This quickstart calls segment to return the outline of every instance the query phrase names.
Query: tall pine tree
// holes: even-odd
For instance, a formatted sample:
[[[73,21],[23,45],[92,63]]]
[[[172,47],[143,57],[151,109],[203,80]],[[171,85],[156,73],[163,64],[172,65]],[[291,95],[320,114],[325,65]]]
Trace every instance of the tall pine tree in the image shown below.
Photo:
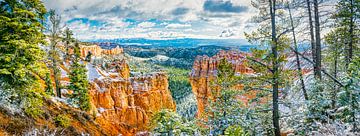
[[[39,47],[40,44],[45,44],[44,39],[45,38],[41,31],[43,27],[41,23],[46,13],[46,10],[43,4],[40,0],[4,0],[0,2],[0,81],[3,87],[5,87],[10,93],[15,94],[13,98],[13,103],[21,104],[27,114],[31,116],[36,116],[42,113],[40,107],[42,104],[41,94],[43,91],[39,85],[39,76],[44,77],[47,69],[43,62],[45,53]]]
[[[68,88],[68,89],[73,90],[73,94],[71,96],[71,101],[75,104],[79,106],[81,110],[87,111],[90,110],[91,107],[90,102],[90,98],[88,88],[89,90],[89,85],[87,77],[87,71],[84,64],[81,64],[80,59],[80,50],[79,43],[75,43],[74,51],[74,55],[71,67],[70,69],[71,71],[69,76],[70,80],[70,84]]]

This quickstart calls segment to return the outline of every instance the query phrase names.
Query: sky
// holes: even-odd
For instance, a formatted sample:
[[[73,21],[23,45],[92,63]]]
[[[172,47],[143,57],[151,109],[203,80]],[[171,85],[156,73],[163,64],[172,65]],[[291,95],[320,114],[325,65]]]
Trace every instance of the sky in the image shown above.
[[[55,9],[62,18],[62,22],[74,32],[74,37],[83,40],[106,39],[131,38],[163,39],[176,38],[225,39],[232,38],[236,38],[245,39],[243,34],[251,25],[248,20],[257,13],[255,9],[251,7],[251,0],[43,0],[47,9]]]

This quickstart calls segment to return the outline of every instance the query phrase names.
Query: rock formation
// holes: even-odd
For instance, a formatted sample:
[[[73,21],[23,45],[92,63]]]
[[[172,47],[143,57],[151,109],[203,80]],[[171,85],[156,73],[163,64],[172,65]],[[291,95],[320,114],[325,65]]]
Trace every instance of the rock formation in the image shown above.
[[[122,54],[123,52],[123,48],[118,47],[118,46],[115,48],[107,50],[108,49],[103,49],[99,46],[97,45],[91,45],[89,46],[85,45],[81,45],[80,48],[81,56],[85,58],[90,51],[92,55],[98,57],[102,55],[115,55]]]
[[[232,66],[235,71],[235,75],[244,74],[249,74],[254,72],[251,69],[244,66],[245,58],[247,54],[239,52],[233,51],[220,51],[218,54],[212,57],[204,56],[199,56],[195,59],[192,71],[190,74],[190,81],[192,88],[192,90],[196,97],[198,106],[198,111],[197,115],[202,115],[200,114],[204,113],[205,108],[208,104],[208,100],[213,98],[212,92],[212,87],[211,82],[215,80],[216,79],[217,71],[217,67],[222,59],[225,59],[232,64]],[[239,85],[234,86],[237,88],[241,88],[243,86]],[[215,89],[213,89],[214,91],[218,91]]]
[[[138,132],[147,130],[149,120],[153,114],[165,108],[175,110],[176,108],[175,103],[172,98],[170,91],[168,89],[168,76],[164,73],[153,73],[134,77],[130,77],[130,72],[129,67],[125,61],[115,61],[109,64],[107,69],[103,70],[99,70],[100,75],[105,75],[91,82],[90,92],[93,107],[96,107],[97,117],[95,121],[99,123],[106,131],[112,132],[113,135],[123,134],[124,135],[134,135]]]

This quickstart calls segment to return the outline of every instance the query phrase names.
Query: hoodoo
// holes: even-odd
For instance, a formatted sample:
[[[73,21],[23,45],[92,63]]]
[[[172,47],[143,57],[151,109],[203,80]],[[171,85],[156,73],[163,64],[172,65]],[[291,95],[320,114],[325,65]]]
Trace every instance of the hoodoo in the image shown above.
[[[246,60],[245,56],[248,54],[246,54],[241,52],[231,51],[221,51],[212,57],[204,56],[197,56],[196,60],[194,62],[193,68],[191,73],[190,74],[190,81],[192,88],[192,90],[195,95],[197,100],[198,110],[197,115],[200,115],[204,113],[205,109],[205,108],[208,104],[208,100],[213,98],[212,93],[212,91],[217,91],[219,90],[214,90],[212,86],[211,87],[211,82],[215,80],[217,75],[217,68],[221,60],[224,59],[231,63],[236,75],[243,74],[250,74],[254,72],[249,68],[245,67],[244,63]]]

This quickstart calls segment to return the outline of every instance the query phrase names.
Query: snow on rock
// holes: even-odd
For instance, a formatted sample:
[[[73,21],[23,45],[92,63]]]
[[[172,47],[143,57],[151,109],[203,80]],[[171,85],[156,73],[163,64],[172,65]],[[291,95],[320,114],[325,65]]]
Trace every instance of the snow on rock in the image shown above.
[[[100,73],[98,71],[92,64],[88,63],[86,66],[87,70],[88,70],[87,75],[88,73],[88,80],[93,81],[94,79],[102,77]]]
[[[101,113],[105,112],[105,109],[102,107],[98,107],[100,108],[97,108],[99,113],[101,114]]]

